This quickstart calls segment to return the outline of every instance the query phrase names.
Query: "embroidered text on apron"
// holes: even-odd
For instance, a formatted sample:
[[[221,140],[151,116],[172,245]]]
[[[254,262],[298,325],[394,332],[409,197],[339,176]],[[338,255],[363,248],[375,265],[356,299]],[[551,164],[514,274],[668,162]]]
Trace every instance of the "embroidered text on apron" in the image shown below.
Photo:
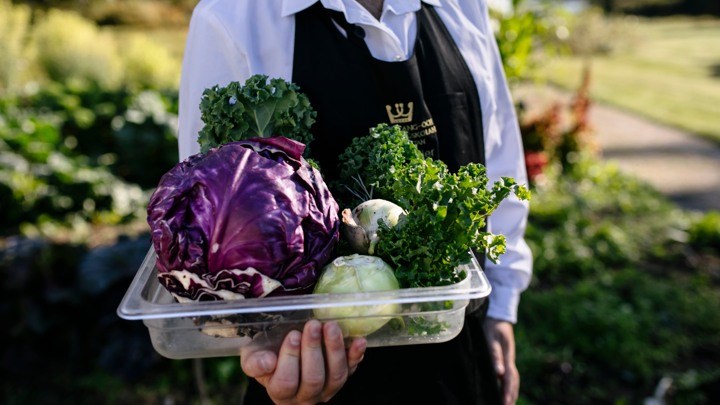
[[[312,157],[319,161],[325,177],[331,178],[337,171],[337,157],[354,137],[366,134],[370,128],[382,122],[400,125],[427,155],[442,159],[452,171],[469,162],[484,163],[483,133],[478,93],[470,72],[446,28],[433,8],[424,4],[418,14],[418,33],[412,57],[404,62],[384,62],[373,59],[364,42],[362,29],[347,23],[342,14],[325,9],[318,3],[296,15],[296,34],[292,81],[300,86],[318,113],[313,129],[315,139],[311,145]],[[445,343],[370,348],[355,373],[330,404],[412,404],[463,405],[500,403],[496,380],[482,327],[487,305],[485,300],[481,308],[467,312],[464,326],[459,336]],[[262,404],[263,388],[253,380],[250,385],[248,398],[252,404]],[[347,38],[339,32],[336,23],[346,31]]]

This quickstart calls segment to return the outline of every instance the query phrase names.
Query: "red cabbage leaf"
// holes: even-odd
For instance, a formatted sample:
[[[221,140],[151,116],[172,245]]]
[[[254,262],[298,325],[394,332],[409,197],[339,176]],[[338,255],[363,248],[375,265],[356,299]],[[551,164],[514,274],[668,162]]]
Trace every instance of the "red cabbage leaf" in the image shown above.
[[[151,228],[152,243],[157,254],[157,265],[160,282],[180,301],[249,298],[310,292],[319,276],[320,269],[331,260],[339,235],[338,206],[318,171],[303,159],[304,144],[284,137],[272,137],[231,142],[190,157],[176,165],[162,177],[148,204],[148,222]]]

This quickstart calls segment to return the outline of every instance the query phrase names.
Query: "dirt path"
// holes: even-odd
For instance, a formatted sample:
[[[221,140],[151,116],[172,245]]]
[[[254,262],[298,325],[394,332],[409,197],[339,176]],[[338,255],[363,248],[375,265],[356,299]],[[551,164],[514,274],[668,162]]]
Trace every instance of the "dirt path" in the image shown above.
[[[684,208],[698,211],[720,210],[720,146],[714,143],[673,128],[663,126],[613,107],[593,102],[590,112],[590,123],[594,129],[596,139],[601,149],[603,158],[616,164],[625,172],[647,182]],[[525,101],[529,109],[542,108],[557,100],[569,101],[571,95],[553,88],[532,86],[519,88],[513,91],[516,97]]]

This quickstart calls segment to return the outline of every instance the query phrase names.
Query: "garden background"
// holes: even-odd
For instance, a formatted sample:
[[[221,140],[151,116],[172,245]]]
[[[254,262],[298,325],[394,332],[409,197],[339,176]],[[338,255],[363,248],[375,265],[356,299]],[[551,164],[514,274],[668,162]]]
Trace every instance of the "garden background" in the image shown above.
[[[604,160],[588,112],[594,102],[607,103],[720,144],[720,7],[716,1],[649,0],[607,0],[571,11],[556,2],[514,1],[514,12],[493,11],[504,66],[517,100],[533,193],[527,237],[535,256],[534,280],[522,299],[517,327],[518,366],[522,377],[520,404],[632,404],[643,403],[708,404],[720,401],[720,211],[683,209],[653,187]],[[2,362],[3,403],[154,403],[174,404],[237,403],[245,382],[237,358],[170,360],[155,354],[142,321],[122,321],[114,312],[150,245],[144,207],[160,176],[176,163],[177,84],[188,19],[196,0],[0,0],[0,264],[3,298],[0,311],[5,329]],[[521,89],[550,86],[568,95],[539,111],[529,109]]]

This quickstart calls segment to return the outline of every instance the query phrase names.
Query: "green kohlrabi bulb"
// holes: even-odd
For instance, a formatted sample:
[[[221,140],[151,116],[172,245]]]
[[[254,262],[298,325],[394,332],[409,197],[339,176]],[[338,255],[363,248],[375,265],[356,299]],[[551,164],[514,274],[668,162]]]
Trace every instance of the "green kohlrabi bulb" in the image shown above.
[[[391,267],[379,257],[364,255],[355,254],[339,257],[322,269],[322,272],[313,293],[346,293],[369,292],[395,290],[399,289],[399,284]],[[400,311],[400,304],[378,304],[376,305],[344,306],[314,309],[314,314],[319,319],[337,319],[345,337],[366,336],[378,330]]]

